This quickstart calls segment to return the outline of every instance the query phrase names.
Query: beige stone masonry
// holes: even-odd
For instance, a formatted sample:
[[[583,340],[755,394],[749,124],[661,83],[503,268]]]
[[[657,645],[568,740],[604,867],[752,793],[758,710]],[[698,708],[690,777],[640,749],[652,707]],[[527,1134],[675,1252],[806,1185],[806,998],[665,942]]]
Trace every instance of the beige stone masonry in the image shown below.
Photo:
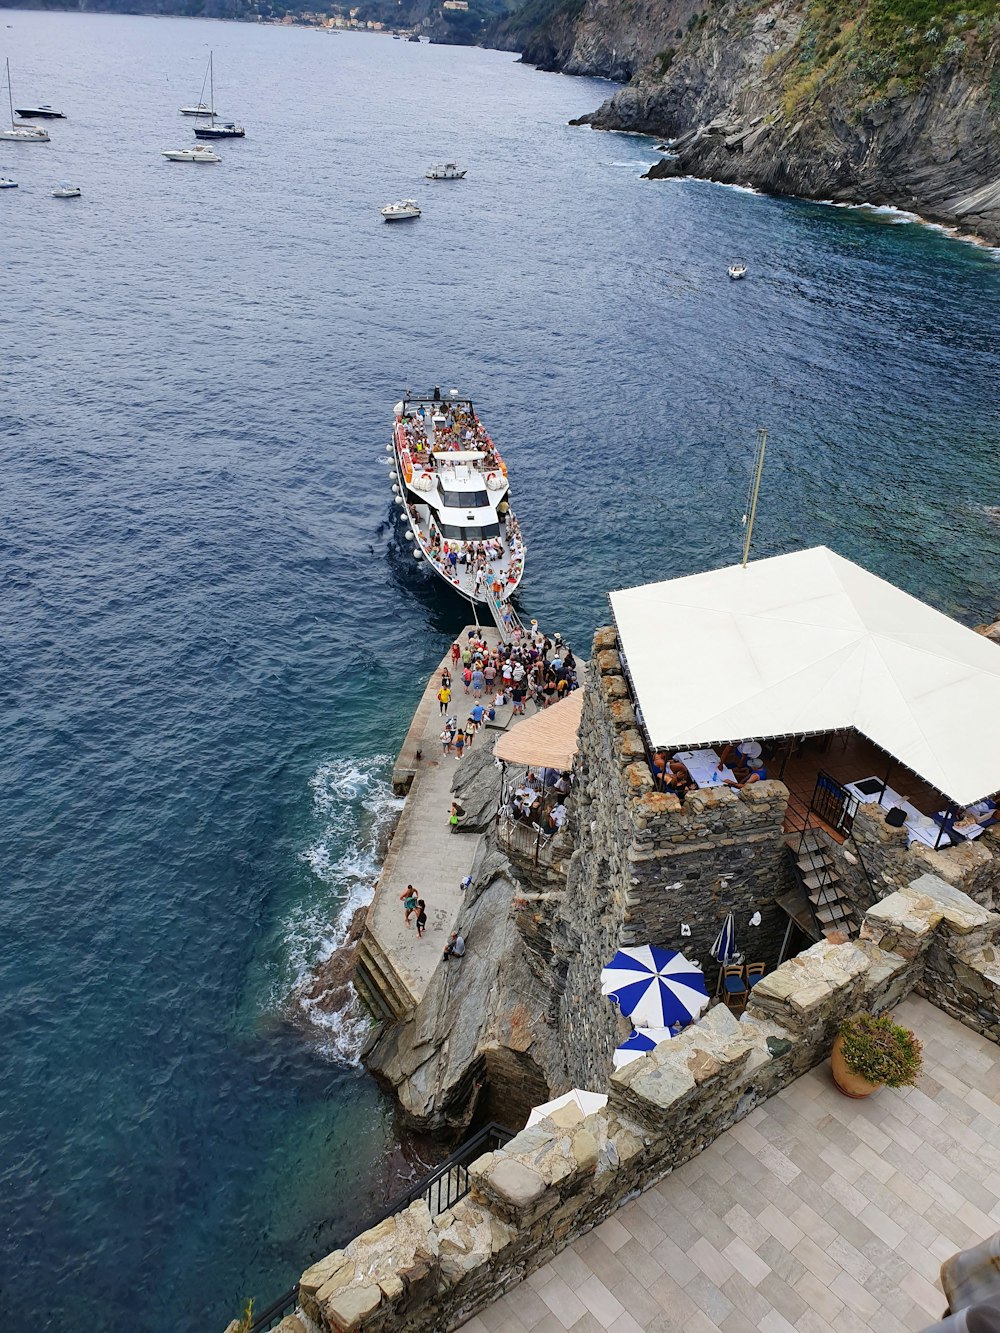
[[[455,1327],[611,1214],[625,1201],[681,1166],[763,1102],[826,1057],[841,1018],[860,1009],[877,1011],[894,1005],[917,984],[930,1000],[994,1040],[1000,1040],[1000,917],[985,910],[947,883],[927,874],[870,910],[860,941],[836,945],[822,942],[786,963],[758,984],[740,1021],[720,1005],[683,1033],[612,1076],[606,1110],[572,1123],[547,1121],[520,1132],[502,1150],[484,1155],[470,1167],[471,1195],[433,1221],[424,1202],[415,1203],[308,1269],[301,1279],[301,1304],[308,1315],[329,1332],[436,1333]]]

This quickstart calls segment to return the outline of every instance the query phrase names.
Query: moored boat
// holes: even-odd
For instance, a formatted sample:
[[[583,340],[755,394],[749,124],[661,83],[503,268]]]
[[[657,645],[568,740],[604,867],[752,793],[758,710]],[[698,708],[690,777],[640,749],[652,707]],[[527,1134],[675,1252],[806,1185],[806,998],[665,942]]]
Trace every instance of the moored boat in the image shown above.
[[[414,219],[421,216],[421,210],[415,200],[409,199],[385,205],[380,211],[382,217],[388,222],[403,220]]]
[[[739,280],[745,278],[747,273],[747,268],[745,264],[737,262],[730,265],[727,271],[728,275],[731,280]]]
[[[208,104],[200,101],[198,104],[190,106],[184,106],[180,108],[180,114],[189,116],[202,117],[214,116],[214,108]]]
[[[468,601],[488,605],[500,625],[507,602],[520,583],[524,571],[525,547],[511,506],[507,467],[469,399],[460,399],[454,390],[446,399],[437,389],[428,397],[407,397],[395,405],[393,439],[388,447],[393,460],[394,490],[416,558],[423,558],[436,574]]]
[[[35,126],[19,125],[15,124],[9,61],[9,57],[6,61],[6,76],[11,122],[9,129],[0,129],[0,140],[11,142],[33,143],[38,142],[48,142],[50,137],[47,131],[43,128]]]
[[[66,118],[65,113],[55,110],[50,106],[45,103],[37,107],[27,108],[15,108],[18,117],[29,119],[41,118],[46,119],[53,119]]]
[[[206,139],[227,139],[245,137],[245,130],[243,126],[230,121],[213,121],[209,125],[199,124],[194,129],[194,133],[197,138]]]
[[[463,179],[466,174],[467,168],[460,168],[455,162],[446,162],[448,163],[432,164],[425,173],[426,179],[441,180]]]
[[[82,194],[80,187],[65,182],[52,189],[52,197],[65,199],[72,198],[79,198]]]
[[[10,178],[0,177],[0,189],[7,189],[18,188],[18,182]]]
[[[190,148],[170,150],[162,150],[161,155],[171,161],[205,163],[219,163],[222,159],[213,151],[205,145],[196,145]]]

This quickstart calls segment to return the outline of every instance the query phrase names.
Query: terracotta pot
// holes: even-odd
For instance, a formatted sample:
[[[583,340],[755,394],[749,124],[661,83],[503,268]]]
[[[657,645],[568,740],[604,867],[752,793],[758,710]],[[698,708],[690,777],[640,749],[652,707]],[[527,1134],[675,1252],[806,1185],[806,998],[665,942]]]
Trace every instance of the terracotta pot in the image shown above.
[[[849,1068],[843,1055],[843,1038],[838,1034],[833,1045],[831,1056],[831,1066],[833,1079],[837,1087],[843,1094],[853,1098],[864,1098],[877,1091],[881,1084],[873,1084],[856,1074]]]

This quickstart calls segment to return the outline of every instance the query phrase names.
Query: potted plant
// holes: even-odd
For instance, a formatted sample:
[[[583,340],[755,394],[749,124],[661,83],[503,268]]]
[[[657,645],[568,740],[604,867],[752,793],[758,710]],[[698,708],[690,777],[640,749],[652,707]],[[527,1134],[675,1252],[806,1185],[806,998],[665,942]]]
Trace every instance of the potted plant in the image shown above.
[[[857,1098],[866,1097],[883,1085],[895,1088],[915,1084],[922,1070],[921,1044],[911,1031],[894,1022],[889,1013],[877,1017],[868,1013],[861,1013],[842,1022],[832,1050],[832,1074],[837,1087],[846,1095]]]

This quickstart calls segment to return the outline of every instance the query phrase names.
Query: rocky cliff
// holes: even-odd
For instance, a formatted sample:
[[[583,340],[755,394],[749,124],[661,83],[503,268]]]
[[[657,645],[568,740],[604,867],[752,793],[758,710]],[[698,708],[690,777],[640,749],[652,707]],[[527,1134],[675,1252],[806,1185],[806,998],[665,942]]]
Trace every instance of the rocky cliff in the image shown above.
[[[543,70],[604,77],[621,82],[629,80],[638,70],[654,63],[661,52],[677,45],[705,7],[706,0],[635,0],[622,4],[607,0],[572,0],[554,4],[549,0],[531,0],[488,30],[488,44],[521,52],[523,61]]]
[[[651,169],[650,177],[688,174],[811,198],[893,205],[1000,242],[1000,16],[989,0],[872,0],[720,0],[682,24],[676,0],[610,9],[590,0],[570,23],[571,10],[559,9],[525,43],[525,58],[577,73],[631,72],[633,80],[584,120],[597,128],[637,131],[671,139],[673,154]],[[635,54],[627,58],[611,61],[608,48]]]
[[[474,1120],[497,1120],[511,1127],[523,1124],[531,1107],[572,1086],[575,1080],[558,1020],[565,969],[559,958],[566,953],[563,920],[565,870],[560,857],[570,851],[569,837],[556,839],[546,848],[545,865],[516,865],[495,842],[491,830],[500,795],[500,775],[492,760],[492,748],[478,747],[461,764],[452,787],[465,812],[460,834],[486,832],[472,875],[472,883],[458,926],[468,946],[465,958],[439,965],[414,1013],[404,1021],[388,1025],[364,1058],[371,1072],[394,1091],[409,1126],[461,1137]]]

